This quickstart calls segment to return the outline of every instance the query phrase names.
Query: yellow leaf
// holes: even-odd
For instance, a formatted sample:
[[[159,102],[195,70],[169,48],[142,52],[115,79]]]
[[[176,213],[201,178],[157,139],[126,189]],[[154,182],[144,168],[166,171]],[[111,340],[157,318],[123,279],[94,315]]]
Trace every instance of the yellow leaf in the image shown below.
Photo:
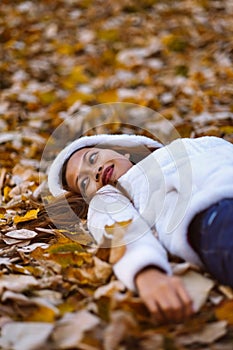
[[[5,187],[4,187],[3,191],[3,195],[6,201],[8,199],[8,195],[11,190],[12,189],[8,186],[7,186]]]
[[[14,223],[16,224],[20,222],[23,222],[32,220],[37,218],[37,214],[39,211],[39,209],[34,209],[30,210],[23,216],[16,215],[14,218]]]
[[[47,91],[43,92],[38,92],[37,94],[40,100],[43,105],[48,105],[52,103],[56,100],[56,96],[54,91]]]
[[[110,91],[105,91],[101,93],[98,94],[97,98],[98,102],[102,103],[117,102],[118,100],[118,95],[116,90],[108,90]]]
[[[229,134],[233,134],[233,126],[229,125],[225,125],[227,126],[220,126],[220,129],[223,133],[228,135]]]
[[[67,302],[64,303],[59,305],[58,308],[60,312],[61,315],[63,315],[70,312],[74,312],[75,310],[75,306],[78,307],[76,306],[78,305],[73,305]]]
[[[90,264],[92,261],[92,257],[90,253],[85,252],[83,248],[79,243],[71,241],[66,242],[65,240],[64,243],[61,243],[55,244],[48,248],[45,252],[49,254],[47,258],[51,259],[57,263],[63,267],[61,268],[66,268],[70,266],[81,266],[86,263],[86,264]]]
[[[91,261],[91,257],[90,254],[86,253],[70,252],[64,252],[62,253],[54,254],[50,254],[50,259],[51,259],[56,262],[64,268],[71,266],[82,266],[85,262],[86,264],[87,260]]]
[[[74,54],[75,48],[73,45],[63,43],[59,45],[58,44],[57,51],[57,52],[63,55],[70,55]]]
[[[215,314],[218,320],[225,320],[231,325],[233,325],[233,300],[228,300],[230,301],[225,301],[219,305],[215,311]]]
[[[72,106],[75,102],[79,100],[83,102],[88,102],[94,99],[94,95],[92,94],[85,93],[77,91],[76,92],[72,92],[71,94],[67,96],[65,100],[67,107],[68,107]]]
[[[120,222],[116,222],[112,225],[106,225],[105,227],[105,231],[109,234],[113,235],[114,234],[116,229],[121,228],[125,228],[132,222],[131,218],[130,220]]]
[[[84,251],[83,247],[79,244],[75,242],[69,241],[67,242],[65,241],[60,243],[52,245],[48,250],[49,253],[55,254],[71,252],[84,252]]]
[[[56,316],[56,312],[51,308],[42,305],[38,307],[27,317],[25,321],[38,322],[52,322],[55,320]]]
[[[102,40],[113,42],[117,41],[118,39],[119,41],[119,30],[117,29],[106,29],[104,30],[99,30],[97,34],[98,37]]]
[[[168,49],[172,51],[179,52],[183,52],[185,49],[187,45],[187,43],[181,36],[173,35],[175,34],[171,34],[164,36],[162,39],[162,43],[167,46]]]
[[[82,66],[75,66],[70,72],[67,77],[66,76],[64,80],[62,83],[63,87],[69,89],[73,88],[74,87],[78,84],[86,83],[88,82],[88,78],[86,74],[85,75],[84,70]]]

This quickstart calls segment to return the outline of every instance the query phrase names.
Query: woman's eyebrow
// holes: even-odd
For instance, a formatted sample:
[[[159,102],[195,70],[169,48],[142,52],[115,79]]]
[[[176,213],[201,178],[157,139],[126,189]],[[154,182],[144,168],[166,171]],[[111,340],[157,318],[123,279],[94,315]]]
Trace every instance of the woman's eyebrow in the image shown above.
[[[85,162],[88,162],[87,155],[90,151],[91,150],[89,150],[85,152],[83,158]]]

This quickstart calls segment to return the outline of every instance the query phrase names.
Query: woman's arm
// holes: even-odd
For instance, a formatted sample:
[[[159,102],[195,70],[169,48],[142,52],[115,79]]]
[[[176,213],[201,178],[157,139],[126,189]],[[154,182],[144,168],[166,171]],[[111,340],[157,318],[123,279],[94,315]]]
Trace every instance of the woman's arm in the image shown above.
[[[154,314],[158,321],[181,321],[192,313],[191,301],[178,277],[171,276],[172,272],[168,260],[166,251],[159,241],[153,234],[149,226],[129,200],[119,192],[114,196],[114,189],[111,195],[102,195],[91,203],[89,209],[88,222],[88,226],[92,233],[98,240],[107,235],[106,226],[116,226],[123,221],[129,223],[125,228],[125,233],[124,237],[125,245],[125,253],[115,264],[113,268],[116,275],[128,288],[135,291],[137,290],[150,311]]]
[[[179,277],[166,275],[164,272],[153,266],[149,266],[137,274],[135,278],[135,282],[140,296],[145,304],[156,320],[160,323],[171,322],[171,321],[180,322],[188,318],[193,312],[192,305],[192,301],[183,285],[181,280]]]

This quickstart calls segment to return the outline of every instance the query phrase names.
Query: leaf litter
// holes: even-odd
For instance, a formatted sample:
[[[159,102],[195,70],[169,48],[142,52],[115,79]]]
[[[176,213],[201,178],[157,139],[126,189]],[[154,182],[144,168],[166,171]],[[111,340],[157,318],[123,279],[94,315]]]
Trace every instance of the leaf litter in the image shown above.
[[[138,2],[125,0],[100,2],[93,0],[70,1],[60,0],[53,2],[41,0],[36,2],[19,0],[13,5],[11,1],[3,0],[0,10],[0,75],[0,155],[0,263],[1,267],[0,280],[0,347],[6,350],[105,349],[202,349],[208,348],[231,350],[233,341],[232,300],[233,294],[231,289],[218,284],[192,267],[175,262],[175,272],[182,276],[192,295],[197,312],[190,320],[178,325],[156,325],[139,298],[126,290],[113,274],[110,261],[115,261],[121,256],[122,251],[111,251],[111,260],[107,251],[93,249],[84,222],[59,230],[50,223],[46,226],[38,221],[43,210],[40,197],[46,185],[46,164],[40,164],[44,147],[52,131],[64,122],[71,137],[75,137],[73,126],[68,117],[92,105],[117,101],[133,103],[154,109],[171,121],[182,137],[195,137],[205,135],[215,135],[233,142],[232,27],[233,6],[231,0],[216,1],[212,0],[200,1],[194,0],[168,1],[145,0]],[[132,119],[144,128],[150,130],[159,130],[172,139],[171,130],[161,121],[157,121],[143,114],[139,117],[132,114]],[[96,128],[96,132],[133,132],[126,127],[124,116],[110,115],[104,119],[110,126]],[[85,119],[79,118],[80,130],[91,128],[93,120],[103,119],[91,112]]]

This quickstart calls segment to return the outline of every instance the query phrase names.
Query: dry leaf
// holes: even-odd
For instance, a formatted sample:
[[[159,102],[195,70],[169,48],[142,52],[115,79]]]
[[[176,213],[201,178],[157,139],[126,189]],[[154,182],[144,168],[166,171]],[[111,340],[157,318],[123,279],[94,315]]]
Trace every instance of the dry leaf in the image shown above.
[[[13,292],[8,290],[9,291],[6,291],[2,294],[1,301],[4,302],[9,299],[11,300],[24,302],[28,303],[29,301],[29,300],[24,294],[18,293]]]
[[[3,349],[22,350],[38,350],[38,348],[43,348],[43,345],[49,336],[53,329],[53,325],[48,323],[40,323],[32,322],[34,323],[26,322],[13,322],[5,324],[2,328],[2,333],[0,339],[0,345]]]
[[[37,233],[34,231],[29,230],[25,229],[19,229],[21,230],[16,230],[10,231],[5,234],[5,236],[16,239],[22,240],[26,239],[27,240],[31,239],[37,236]]]
[[[19,247],[24,247],[24,246],[29,244],[30,242],[30,240],[23,239],[23,240],[16,239],[12,238],[4,237],[1,239],[8,245],[17,245]]]
[[[233,289],[231,287],[223,285],[220,285],[218,288],[224,296],[225,295],[228,299],[232,300],[233,298]]]
[[[131,333],[136,333],[137,331],[137,324],[135,320],[132,315],[126,312],[122,311],[114,311],[111,315],[111,319],[110,323],[105,330],[104,335],[104,349],[107,350],[116,350],[119,348],[121,341],[122,341]]]
[[[49,245],[45,243],[41,243],[37,242],[39,243],[34,243],[26,246],[24,247],[18,248],[18,252],[19,251],[26,253],[29,253],[40,247],[42,249],[46,249],[50,246]]]
[[[111,249],[110,253],[109,262],[114,265],[117,261],[121,259],[124,254],[126,250],[125,241],[124,239],[128,225],[133,221],[131,220],[127,220],[129,221],[115,222],[113,225],[109,226],[105,225],[105,229],[106,233],[112,237],[111,244]]]
[[[15,245],[23,241],[20,240],[6,237],[2,237],[2,240],[8,245]]]
[[[109,297],[113,295],[117,292],[121,292],[125,290],[125,287],[123,283],[119,281],[115,280],[117,281],[111,281],[110,283],[100,287],[96,289],[95,293],[94,294],[94,298],[97,299],[101,298],[102,296]]]
[[[107,279],[108,279],[112,272],[112,267],[107,263],[103,261],[96,257],[93,258],[94,262],[94,265],[93,272],[98,280],[105,281],[105,283]]]
[[[16,292],[21,292],[31,288],[31,287],[35,287],[39,285],[40,283],[37,279],[32,276],[27,276],[21,275],[12,274],[8,275],[4,275],[0,276],[0,294],[2,294],[3,290],[7,289]]]
[[[58,323],[53,334],[53,338],[58,349],[66,349],[73,348],[77,347],[79,343],[82,339],[86,331],[88,331],[96,327],[100,323],[100,319],[89,312],[85,310],[82,310],[72,314],[67,313]]]
[[[34,320],[50,320],[56,326],[58,316],[88,308],[103,321],[85,333],[77,348],[84,350],[98,350],[103,348],[103,340],[106,327],[112,323],[120,327],[112,330],[109,346],[125,349],[153,350],[163,348],[198,348],[210,347],[214,350],[232,349],[231,303],[225,305],[224,301],[232,299],[232,291],[227,287],[220,286],[210,293],[209,304],[184,324],[151,329],[150,316],[145,306],[130,291],[121,292],[121,282],[111,280],[112,272],[110,264],[102,265],[101,261],[109,262],[109,252],[112,264],[124,255],[124,244],[114,244],[112,248],[101,252],[85,247],[89,242],[85,235],[81,236],[76,232],[77,225],[65,227],[67,236],[82,243],[84,251],[74,250],[70,241],[61,241],[57,231],[48,226],[39,230],[34,229],[38,213],[29,212],[42,206],[40,195],[49,201],[46,183],[48,166],[55,155],[64,145],[83,134],[110,133],[134,133],[149,136],[153,134],[165,144],[180,136],[193,137],[204,135],[216,135],[233,143],[233,123],[232,84],[233,78],[232,55],[232,0],[217,1],[197,0],[164,1],[146,0],[139,1],[125,0],[101,2],[96,0],[95,6],[90,6],[90,0],[74,0],[53,2],[41,0],[39,7],[35,1],[14,1],[14,8],[4,0],[1,12],[0,45],[3,53],[0,64],[0,226],[1,230],[0,253],[0,290],[2,297],[0,327],[18,317],[24,322],[29,316]],[[214,316],[229,323],[228,332],[222,341],[217,339],[217,344],[179,345],[177,333],[190,337],[213,320]],[[59,349],[52,338],[41,336],[37,345],[38,328],[31,332],[27,322],[20,340],[17,334],[17,324],[13,324],[9,334],[11,344],[5,339],[3,350],[25,349],[38,345],[37,349]],[[31,239],[9,237],[4,234],[13,229],[18,217],[17,229],[24,227],[40,233]],[[123,316],[116,321],[111,316],[113,310],[125,311],[138,322],[137,334]],[[208,294],[208,288],[201,289],[192,277],[188,281],[194,294],[204,302]],[[24,276],[35,278],[36,284],[24,280]],[[50,147],[47,153],[44,149],[47,139]],[[54,244],[58,244],[56,251],[49,250]],[[118,337],[114,346],[114,334],[115,330]],[[103,105],[93,106],[101,102],[111,102]],[[42,221],[36,227],[48,224]],[[221,298],[224,303],[216,305]],[[32,300],[35,296],[43,299]],[[96,255],[100,260],[94,261]]]
[[[143,332],[141,339],[139,341],[139,348],[145,350],[164,350],[164,338],[162,334],[158,334],[153,330],[148,330],[150,331]]]
[[[179,341],[180,344],[185,345],[190,345],[196,343],[206,344],[210,344],[214,342],[225,335],[227,331],[227,322],[225,321],[217,321],[219,322],[215,322],[204,325],[203,328],[200,332],[188,334],[187,336],[179,337],[178,341]]]
[[[223,320],[227,321],[228,324],[233,325],[233,301],[231,300],[226,300],[228,301],[224,301],[216,308],[215,313],[216,316],[218,320]]]
[[[206,301],[208,297],[210,290],[213,288],[214,284],[213,280],[210,279],[206,277],[199,273],[193,271],[189,271],[182,275],[180,277],[185,287],[191,298],[193,302],[193,308],[195,312],[199,311]]]
[[[31,209],[33,210],[29,210],[24,216],[20,216],[16,215],[14,218],[14,223],[16,224],[22,222],[29,221],[37,218],[37,214],[39,211],[39,209]]]

